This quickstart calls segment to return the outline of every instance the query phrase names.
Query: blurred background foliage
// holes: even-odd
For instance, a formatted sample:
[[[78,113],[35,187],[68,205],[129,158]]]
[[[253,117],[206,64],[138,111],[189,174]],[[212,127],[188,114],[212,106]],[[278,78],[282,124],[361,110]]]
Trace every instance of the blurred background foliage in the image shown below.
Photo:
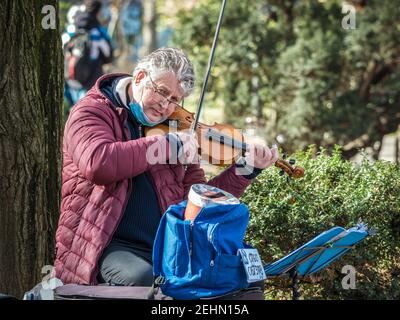
[[[266,263],[275,262],[322,232],[336,226],[347,228],[353,227],[361,221],[371,227],[376,228],[377,234],[364,240],[348,253],[322,270],[300,280],[300,290],[304,299],[400,299],[400,167],[388,161],[369,162],[366,158],[358,165],[343,159],[340,148],[336,146],[331,157],[324,149],[320,149],[315,157],[316,147],[311,145],[305,152],[300,151],[292,155],[305,170],[306,174],[302,179],[292,180],[288,185],[285,179],[276,174],[276,170],[266,170],[249,186],[241,200],[248,205],[251,215],[250,223],[246,237],[248,242],[255,246]],[[291,299],[291,292],[287,286],[292,282],[287,278],[280,277],[267,279],[265,293],[267,299]],[[356,270],[356,290],[343,290],[341,282],[345,275],[340,272],[345,265],[352,265]]]
[[[400,123],[400,94],[397,89],[399,85],[400,40],[400,2],[391,0],[348,1],[356,10],[356,29],[342,29],[342,19],[348,13],[342,13],[342,1],[294,1],[290,0],[270,1],[249,0],[245,1],[228,1],[218,44],[214,66],[205,104],[206,108],[223,108],[224,119],[218,119],[244,128],[246,118],[253,117],[265,140],[269,142],[277,140],[290,152],[315,144],[331,150],[335,144],[343,145],[343,155],[347,158],[354,156],[360,149],[368,147],[372,157],[377,159],[384,135],[397,131]],[[184,49],[194,61],[200,84],[205,70],[221,5],[220,1],[198,0],[192,9],[179,11],[173,39],[175,45]]]
[[[250,135],[269,144],[277,142],[289,153],[313,144],[332,150],[335,144],[343,145],[343,157],[359,161],[359,152],[364,149],[371,159],[390,159],[398,163],[400,156],[400,94],[397,89],[400,82],[400,21],[400,0],[268,0],[248,0],[244,1],[228,1],[225,12],[210,81],[207,90],[201,120],[207,123],[226,122],[245,130],[251,129]],[[112,32],[116,57],[114,63],[107,68],[106,72],[130,72],[139,58],[156,47],[165,46],[174,46],[182,48],[194,63],[198,80],[195,93],[185,101],[185,107],[191,111],[196,109],[222,1],[202,0],[153,0],[145,2],[138,0],[104,0],[104,22]],[[128,43],[121,22],[128,3],[142,3],[141,28],[153,31],[136,35],[134,43]],[[60,5],[60,21],[64,27],[68,9],[74,4],[81,4],[82,0],[61,0]],[[354,13],[355,29],[344,29],[341,23]],[[117,21],[117,28],[110,26],[110,13]],[[352,5],[354,12],[344,11],[344,4]],[[151,7],[144,3],[154,3]],[[150,22],[145,16],[152,17]]]

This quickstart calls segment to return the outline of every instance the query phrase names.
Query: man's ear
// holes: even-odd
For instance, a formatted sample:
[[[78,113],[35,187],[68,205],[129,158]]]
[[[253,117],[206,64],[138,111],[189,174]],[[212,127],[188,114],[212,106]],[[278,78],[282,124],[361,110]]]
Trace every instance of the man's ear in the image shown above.
[[[135,77],[134,83],[137,85],[139,84],[142,79],[146,77],[146,73],[142,70],[138,72]]]

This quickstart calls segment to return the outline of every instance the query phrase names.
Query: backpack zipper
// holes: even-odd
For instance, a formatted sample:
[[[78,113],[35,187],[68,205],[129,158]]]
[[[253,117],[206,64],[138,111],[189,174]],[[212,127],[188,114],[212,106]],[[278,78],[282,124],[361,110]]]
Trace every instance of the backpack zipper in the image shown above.
[[[193,249],[193,228],[194,222],[192,221],[190,221],[189,228],[190,232],[189,233],[189,253],[190,257],[192,257]]]
[[[214,225],[210,231],[210,233],[208,237],[208,240],[212,250],[212,256],[210,262],[210,267],[214,267],[215,263],[215,250],[212,240],[213,242],[213,233],[216,226]]]

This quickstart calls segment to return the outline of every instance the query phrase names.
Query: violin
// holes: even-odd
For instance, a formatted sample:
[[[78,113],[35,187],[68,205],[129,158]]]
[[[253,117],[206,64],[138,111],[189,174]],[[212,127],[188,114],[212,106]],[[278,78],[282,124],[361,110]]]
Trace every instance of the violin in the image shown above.
[[[201,159],[207,161],[213,165],[222,166],[233,164],[243,155],[250,150],[250,145],[244,141],[244,137],[240,130],[228,124],[223,124],[215,123],[212,125],[208,125],[198,122],[195,130],[198,141],[199,147],[199,152]],[[166,121],[154,127],[145,127],[145,136],[149,136],[154,135],[191,129],[195,120],[194,113],[190,112],[183,108],[178,108]],[[304,169],[300,167],[294,166],[295,161],[292,159],[288,161],[279,158],[275,163],[275,166],[281,169],[281,175],[286,173],[289,177],[296,178],[301,178],[304,174]]]

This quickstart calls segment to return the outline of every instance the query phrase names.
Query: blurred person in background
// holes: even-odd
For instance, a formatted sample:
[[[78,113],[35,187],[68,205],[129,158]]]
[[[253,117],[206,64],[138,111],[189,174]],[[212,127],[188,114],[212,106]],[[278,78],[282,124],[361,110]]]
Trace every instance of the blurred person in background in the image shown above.
[[[122,8],[120,20],[121,26],[122,31],[129,48],[128,53],[129,56],[132,61],[137,61],[139,58],[139,49],[138,45],[140,40],[142,29],[142,0],[131,0],[126,3]]]
[[[62,35],[62,39],[65,63],[64,64],[65,89],[64,93],[68,106],[68,110],[81,98],[85,95],[88,90],[94,85],[97,79],[103,75],[103,65],[112,62],[113,58],[113,50],[110,38],[106,29],[100,24],[99,19],[101,14],[102,2],[98,0],[85,0],[83,5],[73,6],[69,11],[67,15],[68,24],[66,28],[66,32]]]

